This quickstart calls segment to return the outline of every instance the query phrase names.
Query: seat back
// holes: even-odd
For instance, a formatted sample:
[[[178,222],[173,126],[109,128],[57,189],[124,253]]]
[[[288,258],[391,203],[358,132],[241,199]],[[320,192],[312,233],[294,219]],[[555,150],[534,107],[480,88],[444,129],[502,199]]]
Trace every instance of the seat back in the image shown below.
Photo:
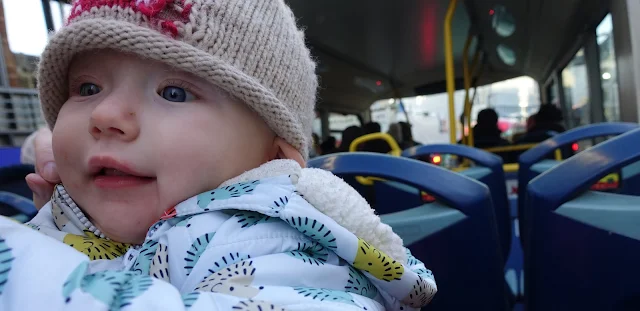
[[[19,165],[20,163],[20,154],[21,150],[20,148],[12,147],[0,147],[0,167],[4,167],[8,166]]]
[[[503,163],[501,158],[491,153],[481,150],[462,145],[440,144],[413,147],[402,152],[402,157],[407,157],[415,159],[423,158],[427,158],[433,154],[443,154],[454,155],[472,160],[477,166],[458,172],[460,174],[479,181],[484,184],[489,188],[491,194],[502,253],[505,262],[510,252],[512,238],[509,205],[505,184],[505,175],[503,169]]]
[[[527,209],[531,211],[530,247],[526,255],[525,266],[526,271],[525,284],[527,310],[640,310],[640,284],[638,280],[640,266],[640,197],[591,191],[590,187],[602,177],[640,160],[640,130],[634,130],[593,147],[563,162],[532,180],[527,189]]]
[[[382,215],[382,221],[390,225],[403,239],[407,247],[434,272],[439,291],[430,305],[428,310],[465,310],[469,309],[492,310],[507,310],[507,303],[503,278],[501,253],[490,194],[487,186],[477,181],[435,166],[411,159],[371,153],[347,153],[326,156],[309,161],[309,166],[328,170],[341,177],[348,176],[373,176],[408,185],[433,195],[438,201],[394,213]]]
[[[529,211],[525,211],[525,204],[527,187],[530,181],[537,176],[553,167],[559,163],[559,161],[549,160],[545,158],[557,149],[574,143],[578,141],[600,137],[615,136],[629,131],[638,128],[638,124],[632,123],[599,123],[576,128],[555,136],[539,144],[535,147],[522,154],[519,158],[518,188],[518,214],[520,226],[520,234],[525,254],[527,250],[528,240],[528,233],[530,229],[529,218],[530,218]]]

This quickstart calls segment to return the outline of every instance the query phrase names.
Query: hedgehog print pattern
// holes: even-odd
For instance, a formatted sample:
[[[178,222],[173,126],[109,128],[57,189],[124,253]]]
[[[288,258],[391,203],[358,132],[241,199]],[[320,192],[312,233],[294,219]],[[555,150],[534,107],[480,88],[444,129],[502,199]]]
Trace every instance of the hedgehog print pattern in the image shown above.
[[[326,248],[335,251],[337,248],[336,239],[329,228],[324,225],[316,220],[306,217],[292,217],[285,220],[286,222],[300,232],[304,234],[308,237],[317,242]]]
[[[210,275],[196,287],[196,291],[207,291],[235,296],[241,298],[252,298],[258,295],[261,289],[257,288],[251,286],[254,276],[256,270],[253,266],[253,261],[243,261],[233,265],[232,265]]]
[[[237,223],[241,225],[241,228],[249,228],[258,224],[263,223],[271,222],[280,220],[277,218],[273,218],[269,216],[255,212],[249,211],[243,211],[235,214],[233,217],[237,219]]]
[[[249,255],[242,255],[238,252],[234,253],[230,253],[227,255],[222,257],[214,263],[214,268],[213,266],[210,270],[209,268],[209,273],[214,273],[223,268],[241,261],[246,260],[251,258],[251,256]]]
[[[301,260],[306,263],[313,265],[324,265],[328,259],[329,251],[317,242],[304,242],[302,243],[298,242],[297,249],[286,253],[288,255]]]
[[[345,292],[327,289],[315,288],[296,287],[294,289],[298,294],[311,299],[320,301],[324,301],[339,302],[348,304],[352,305],[356,305],[351,295]]]
[[[259,183],[259,181],[251,181],[253,182],[240,183],[224,187],[211,191],[200,194],[197,197],[197,205],[206,211],[208,210],[207,208],[210,203],[217,200],[224,200],[228,199],[242,197],[240,196],[251,194]]]
[[[199,237],[193,242],[184,259],[185,263],[184,269],[186,270],[186,276],[190,275],[191,272],[202,254],[206,249],[215,234],[216,233],[212,232],[203,235]]]
[[[365,276],[359,271],[352,267],[349,267],[349,279],[345,286],[345,290],[352,293],[367,297],[372,299],[376,297],[378,293],[377,289],[366,276]]]
[[[82,253],[88,256],[91,260],[106,259],[112,260],[125,254],[130,246],[130,245],[109,240],[98,237],[90,231],[84,231],[85,236],[70,234],[65,235],[63,239],[63,243],[67,244]]]
[[[2,295],[3,290],[8,281],[9,274],[11,270],[12,264],[15,258],[13,256],[11,250],[4,239],[0,237],[0,295]]]
[[[147,240],[140,249],[139,254],[135,260],[131,270],[136,272],[141,275],[149,275],[151,263],[159,245],[159,242],[152,240]]]
[[[170,283],[169,268],[169,262],[168,247],[162,244],[159,244],[151,262],[149,271],[149,275],[153,276],[153,277],[164,281]]]
[[[194,305],[198,298],[200,294],[200,292],[191,292],[193,293],[189,293],[182,296],[183,303],[186,309],[188,310]]]
[[[255,301],[250,299],[248,300],[242,301],[233,307],[232,306],[232,310],[247,311],[287,311],[283,308],[277,307],[271,303],[260,301]]]
[[[404,266],[387,255],[369,244],[365,241],[359,238],[358,241],[358,248],[355,260],[352,265],[356,268],[368,272],[376,278],[382,280],[389,282],[393,280],[400,280],[400,279],[404,273]]]
[[[75,290],[79,289],[89,294],[95,299],[102,302],[109,307],[110,311],[119,310],[131,304],[133,300],[146,292],[153,285],[153,280],[148,276],[140,276],[131,272],[105,271],[88,275],[84,275],[87,270],[88,263],[84,262],[77,267],[69,276],[63,286],[63,296],[67,304],[73,302],[72,294]]]
[[[418,308],[425,305],[429,303],[433,297],[435,288],[428,283],[420,276],[418,276],[418,279],[414,285],[412,291],[404,298],[401,302],[414,308]]]

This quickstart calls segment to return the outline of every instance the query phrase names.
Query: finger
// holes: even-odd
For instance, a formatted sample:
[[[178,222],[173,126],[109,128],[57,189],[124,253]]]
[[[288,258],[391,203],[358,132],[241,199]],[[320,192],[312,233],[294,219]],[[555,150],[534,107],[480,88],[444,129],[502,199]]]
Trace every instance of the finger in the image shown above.
[[[36,164],[36,173],[42,176],[47,181],[54,184],[59,182],[60,180],[54,160],[52,145],[52,132],[47,128],[39,129],[34,141]]]
[[[25,179],[29,187],[33,192],[33,199],[35,207],[39,210],[41,208],[49,201],[53,193],[54,185],[50,183],[43,179],[40,175],[34,174],[28,174]]]

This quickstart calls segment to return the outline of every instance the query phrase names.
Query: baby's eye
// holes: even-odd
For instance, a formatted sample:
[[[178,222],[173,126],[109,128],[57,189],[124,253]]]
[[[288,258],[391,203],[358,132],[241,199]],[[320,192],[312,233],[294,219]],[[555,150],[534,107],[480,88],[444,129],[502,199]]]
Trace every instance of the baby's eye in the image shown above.
[[[79,92],[80,96],[91,96],[97,94],[101,91],[99,87],[96,85],[92,83],[84,83],[80,86],[80,90]]]
[[[168,86],[161,90],[160,95],[165,99],[172,102],[185,102],[190,101],[195,99],[194,95],[182,88],[174,86]]]

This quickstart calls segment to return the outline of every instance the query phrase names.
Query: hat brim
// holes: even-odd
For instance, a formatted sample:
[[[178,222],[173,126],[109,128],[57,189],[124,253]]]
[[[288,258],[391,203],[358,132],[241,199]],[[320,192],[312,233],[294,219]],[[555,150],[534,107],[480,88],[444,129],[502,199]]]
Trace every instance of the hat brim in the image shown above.
[[[237,68],[214,55],[215,51],[206,52],[184,42],[169,37],[153,30],[126,22],[96,18],[77,21],[63,28],[53,36],[42,55],[39,68],[38,86],[43,113],[50,128],[54,128],[59,111],[68,98],[68,68],[74,56],[81,52],[99,49],[112,49],[159,61],[196,75],[214,84],[248,105],[259,114],[273,131],[305,155],[307,147],[304,138],[299,136],[303,128],[289,110],[272,92],[257,81]]]

